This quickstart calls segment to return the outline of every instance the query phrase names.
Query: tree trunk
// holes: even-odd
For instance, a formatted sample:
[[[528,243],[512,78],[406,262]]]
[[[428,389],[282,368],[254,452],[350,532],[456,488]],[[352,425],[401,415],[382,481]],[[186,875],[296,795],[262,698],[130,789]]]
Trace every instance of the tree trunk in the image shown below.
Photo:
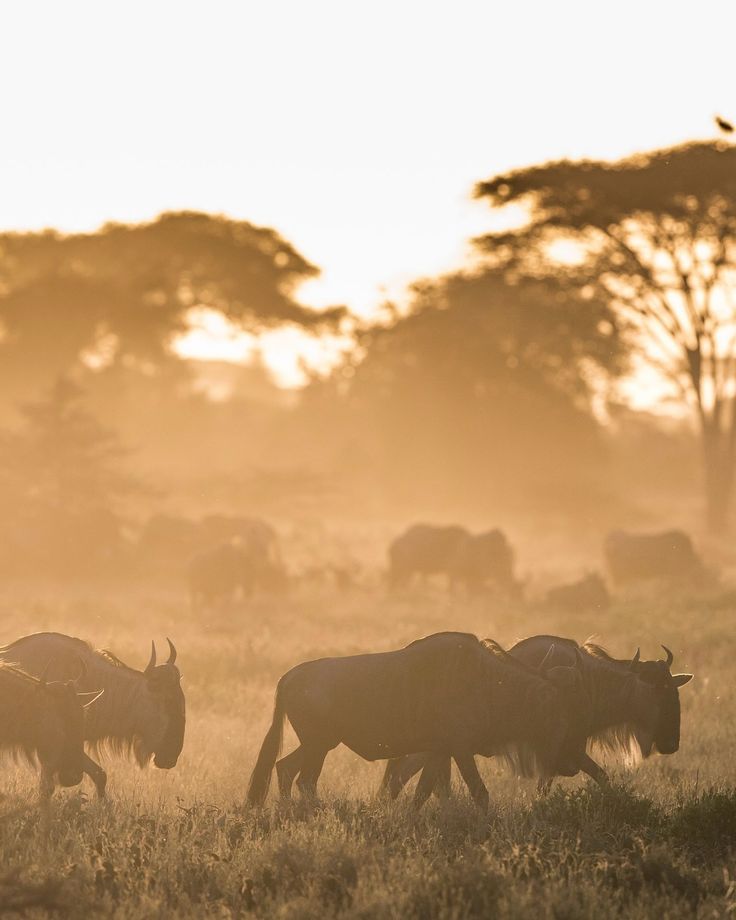
[[[704,471],[706,498],[706,521],[709,532],[716,535],[723,534],[728,530],[734,481],[734,464],[726,433],[721,431],[704,433]]]

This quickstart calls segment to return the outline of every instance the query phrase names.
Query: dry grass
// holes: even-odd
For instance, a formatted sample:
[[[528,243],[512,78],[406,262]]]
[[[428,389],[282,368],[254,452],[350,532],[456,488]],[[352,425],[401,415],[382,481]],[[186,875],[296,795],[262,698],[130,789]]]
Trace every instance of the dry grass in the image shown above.
[[[736,750],[736,690],[733,679],[735,598],[637,598],[618,602],[606,615],[554,615],[490,602],[453,599],[437,590],[389,599],[378,588],[345,596],[312,591],[278,599],[258,599],[194,622],[182,595],[163,589],[71,591],[37,586],[7,590],[0,604],[3,642],[28,632],[55,628],[110,647],[132,666],[145,665],[151,636],[161,643],[168,634],[177,643],[188,703],[187,739],[180,764],[173,772],[141,771],[121,761],[108,761],[110,799],[102,804],[88,797],[92,785],[57,795],[49,827],[28,804],[36,779],[22,766],[3,764],[0,806],[0,913],[28,916],[110,917],[331,917],[636,917],[725,916],[736,912],[736,796],[733,761]],[[615,654],[656,655],[662,641],[676,652],[675,668],[694,671],[697,679],[683,690],[682,749],[673,757],[652,759],[633,773],[617,772],[615,789],[605,794],[578,779],[560,782],[552,796],[538,801],[532,783],[505,776],[491,763],[483,764],[493,803],[488,816],[480,815],[460,789],[449,803],[432,803],[417,816],[406,799],[389,806],[374,797],[383,765],[365,763],[345,749],[330,753],[320,782],[321,804],[313,811],[300,803],[253,812],[242,805],[248,774],[271,716],[273,688],[279,676],[294,663],[317,655],[395,648],[421,635],[451,627],[469,630],[507,642],[535,632],[555,632],[582,640],[593,633]]]

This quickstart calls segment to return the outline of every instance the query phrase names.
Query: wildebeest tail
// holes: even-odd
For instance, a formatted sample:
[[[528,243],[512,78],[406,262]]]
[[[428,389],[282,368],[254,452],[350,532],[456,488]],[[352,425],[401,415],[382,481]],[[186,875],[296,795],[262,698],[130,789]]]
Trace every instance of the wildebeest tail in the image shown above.
[[[261,805],[265,801],[270,785],[272,772],[276,761],[280,754],[282,745],[283,727],[286,714],[281,697],[280,683],[276,690],[274,710],[272,723],[264,738],[257,760],[250,779],[247,795],[247,802],[252,805]]]

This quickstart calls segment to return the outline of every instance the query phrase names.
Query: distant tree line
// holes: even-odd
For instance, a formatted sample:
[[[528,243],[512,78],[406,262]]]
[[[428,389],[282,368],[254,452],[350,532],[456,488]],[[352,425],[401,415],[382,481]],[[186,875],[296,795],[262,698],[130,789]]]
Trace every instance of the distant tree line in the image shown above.
[[[659,369],[699,426],[708,525],[718,532],[727,526],[736,462],[736,308],[732,300],[736,251],[736,148],[721,144],[693,144],[613,163],[552,163],[479,182],[475,193],[494,208],[522,205],[528,217],[518,227],[479,238],[471,267],[414,285],[408,307],[362,325],[353,319],[354,348],[327,379],[317,376],[298,395],[281,393],[258,367],[230,369],[231,397],[214,402],[200,387],[198,367],[177,357],[171,346],[193,306],[207,306],[253,333],[291,323],[313,334],[340,329],[347,309],[311,310],[298,303],[298,285],[318,271],[273,230],[201,213],[171,213],[141,225],[110,224],[93,234],[11,233],[0,234],[0,415],[6,424],[0,451],[0,498],[3,510],[22,520],[44,508],[67,514],[108,513],[120,518],[130,506],[148,507],[157,490],[246,504],[269,498],[290,508],[346,504],[442,514],[468,508],[487,518],[503,505],[521,510],[592,507],[602,499],[611,462],[611,431],[601,421],[617,412],[617,384],[637,361]]]

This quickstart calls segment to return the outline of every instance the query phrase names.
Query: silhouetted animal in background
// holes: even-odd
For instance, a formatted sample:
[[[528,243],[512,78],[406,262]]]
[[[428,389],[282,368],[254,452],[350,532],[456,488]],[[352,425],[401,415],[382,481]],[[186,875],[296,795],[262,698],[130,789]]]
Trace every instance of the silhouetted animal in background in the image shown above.
[[[733,124],[720,116],[715,116],[715,120],[717,125],[721,131],[727,134],[731,134],[734,132],[734,128]]]
[[[491,584],[509,593],[518,593],[519,587],[513,576],[513,553],[503,533],[496,529],[474,536],[461,526],[443,526],[416,524],[393,541],[389,548],[389,581],[393,588],[406,587],[414,578],[441,574],[446,576],[451,587],[462,585],[470,591],[477,591]]]
[[[286,579],[276,532],[270,525],[260,519],[226,515],[208,515],[197,521],[166,515],[155,515],[147,522],[141,534],[138,547],[140,563],[148,569],[164,573],[180,572],[187,561],[199,556],[205,557],[210,553],[217,555],[220,547],[227,545],[239,547],[244,563],[239,581],[248,592],[255,586],[268,590],[278,590],[284,587]],[[205,572],[202,579],[216,583],[216,574],[210,580]],[[212,569],[216,572],[219,565],[215,562]]]
[[[575,691],[578,675],[575,667],[555,667],[545,671],[546,677],[514,660],[500,649],[465,633],[440,633],[417,641],[398,651],[317,660],[300,664],[282,677],[277,686],[273,722],[264,740],[249,785],[248,802],[261,805],[267,795],[272,770],[280,751],[284,720],[288,717],[301,745],[276,765],[281,795],[288,798],[295,777],[302,794],[313,795],[327,752],[342,742],[367,761],[426,751],[432,754],[414,798],[419,807],[433,789],[441,761],[452,755],[478,805],[487,805],[488,794],[475,766],[473,754],[516,756],[524,769],[535,770],[545,777],[561,769],[568,732],[574,720]]]
[[[232,601],[240,591],[245,596],[250,596],[254,590],[275,591],[283,590],[286,585],[286,575],[280,564],[280,560],[272,551],[272,543],[255,540],[245,544],[239,536],[196,554],[189,562],[188,575],[191,603],[194,610],[215,606],[220,603]]]
[[[232,601],[240,589],[247,595],[251,592],[253,585],[253,577],[250,568],[248,555],[241,546],[228,542],[197,554],[190,561],[188,571],[189,586],[192,609],[198,610],[214,606],[224,601]]]
[[[273,527],[266,522],[257,518],[225,515],[207,515],[200,521],[201,541],[201,548],[206,549],[218,544],[230,542],[241,546],[249,558],[254,569],[263,570],[282,567],[278,537]]]
[[[449,575],[453,561],[459,552],[461,544],[469,537],[468,531],[460,526],[437,526],[417,523],[392,542],[389,548],[389,574],[390,582],[393,587],[405,586],[416,576],[423,577],[439,574]]]
[[[575,582],[558,586],[550,589],[547,593],[545,599],[546,606],[556,610],[561,610],[573,612],[582,612],[594,610],[606,610],[610,603],[610,596],[602,577],[597,573],[590,573]]]
[[[45,676],[37,678],[6,662],[0,662],[0,751],[23,754],[30,763],[38,762],[41,771],[39,791],[42,801],[49,800],[57,782],[64,787],[78,785],[85,773],[98,767],[84,752],[84,708],[95,702],[101,693],[80,693],[75,681],[47,681]],[[80,662],[77,658],[75,671],[80,672]]]
[[[475,535],[470,534],[461,544],[451,567],[451,577],[454,582],[463,584],[469,592],[478,591],[491,585],[512,596],[519,596],[521,592],[521,584],[514,579],[514,554],[504,534],[498,528]]]
[[[78,674],[80,658],[85,666],[85,672],[78,680],[80,689],[103,689],[104,693],[91,710],[85,722],[84,739],[94,752],[106,747],[117,753],[132,752],[140,767],[145,767],[153,757],[155,767],[166,769],[175,767],[183,745],[185,726],[185,700],[180,683],[180,673],[175,663],[177,655],[174,645],[168,640],[170,652],[168,661],[158,666],[153,642],[148,666],[142,672],[129,667],[109,651],[93,649],[86,641],[56,633],[38,633],[20,639],[0,649],[0,660],[17,663],[30,674],[39,675],[46,673],[49,679],[66,680]],[[84,768],[95,784],[99,796],[104,794],[107,774],[91,760]]]
[[[590,642],[580,646],[574,640],[548,635],[540,635],[521,640],[507,653],[532,668],[538,668],[544,663],[553,666],[578,666],[587,703],[579,709],[581,717],[571,732],[567,757],[575,760],[575,765],[601,785],[609,783],[606,773],[586,752],[586,743],[592,740],[604,749],[633,757],[649,757],[654,747],[662,754],[672,754],[678,750],[680,737],[680,714],[679,689],[692,679],[692,674],[670,674],[673,654],[665,646],[666,660],[641,661],[638,649],[632,660],[613,659],[602,647]],[[395,797],[412,776],[425,766],[426,756],[419,754],[388,762],[381,787]],[[542,789],[548,789],[551,776],[540,783]],[[449,778],[449,757],[444,767],[444,775]]]
[[[604,552],[607,565],[614,583],[619,586],[654,578],[673,580],[699,581],[706,577],[707,573],[687,534],[679,530],[650,534],[634,534],[618,530],[609,533],[604,542]]]

